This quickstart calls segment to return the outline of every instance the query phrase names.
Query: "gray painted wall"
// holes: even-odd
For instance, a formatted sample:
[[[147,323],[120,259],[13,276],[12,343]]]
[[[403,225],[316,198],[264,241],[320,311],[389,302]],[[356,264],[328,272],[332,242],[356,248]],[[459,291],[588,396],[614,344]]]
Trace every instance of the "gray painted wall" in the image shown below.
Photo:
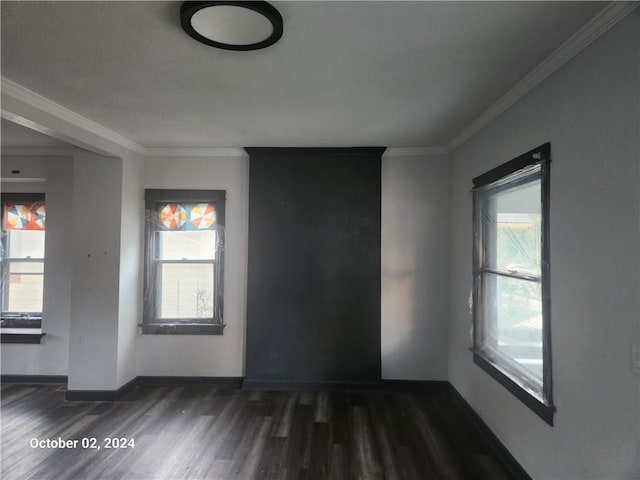
[[[394,154],[392,150],[383,156],[382,167],[382,310],[381,327],[382,379],[447,380],[448,294],[448,227],[449,217],[448,194],[449,170],[447,154],[421,155]]]
[[[122,158],[122,198],[120,252],[118,331],[118,352],[117,356],[118,368],[117,380],[119,385],[123,385],[137,375],[137,357],[136,353],[138,332],[138,325],[142,317],[142,284],[143,260],[144,188],[143,184],[144,166],[144,158],[137,155],[129,155]]]
[[[72,269],[69,368],[68,390],[113,390],[119,387],[117,371],[119,295],[120,238],[123,160],[116,158],[109,158],[77,149],[74,155],[72,223],[69,238],[72,248]]]
[[[70,375],[70,387],[74,389],[113,389],[127,382],[136,375],[136,356],[137,324],[140,318],[141,296],[143,188],[142,184],[143,158],[132,154],[122,159],[102,157],[77,149],[72,156],[42,156],[20,155],[2,157],[2,177],[11,179],[2,183],[2,192],[45,192],[47,203],[47,225],[43,319],[43,330],[46,334],[40,345],[3,344],[2,349],[2,373],[26,375]],[[22,170],[20,177],[35,178],[37,182],[14,181],[10,172],[14,169]],[[69,357],[76,359],[69,372]]]
[[[40,345],[27,345],[3,344],[1,350],[2,374],[45,375],[67,375],[69,352],[69,330],[71,279],[71,245],[69,241],[69,232],[71,228],[71,176],[73,159],[69,156],[46,157],[42,156],[2,156],[2,178],[12,178],[10,172],[15,169],[21,170],[21,178],[37,178],[46,181],[37,183],[26,183],[2,182],[1,188],[2,192],[28,193],[33,192],[45,192],[47,205],[47,226],[45,246],[45,275],[43,307],[43,329],[47,334]]]
[[[639,208],[639,107],[640,11],[635,11],[453,153],[451,165],[451,214],[449,379],[533,478],[550,479],[638,478],[640,471],[639,444],[640,430],[638,377],[631,372],[631,343],[639,343]],[[551,311],[554,393],[557,410],[554,428],[547,425],[472,362],[469,335],[471,320],[468,303],[472,277],[471,178],[549,140],[551,144]]]
[[[138,375],[193,376],[242,376],[244,372],[244,350],[246,311],[247,258],[248,238],[248,197],[249,167],[248,156],[221,158],[194,157],[188,158],[164,157],[145,157],[144,188],[199,189],[221,189],[227,191],[226,214],[226,239],[224,293],[224,320],[227,325],[222,336],[164,335],[142,335],[138,337],[137,355]]]
[[[447,337],[448,168],[446,155],[420,156],[402,156],[386,153],[383,157],[382,178],[382,262],[383,266],[382,323],[382,377],[390,379],[446,379]],[[147,157],[145,161],[144,188],[214,188],[227,189],[227,250],[225,274],[225,318],[228,325],[222,337],[174,336],[143,335],[138,338],[138,375],[218,375],[238,376],[244,374],[244,349],[246,294],[246,269],[248,197],[248,157],[234,158],[195,158]],[[404,262],[404,274],[397,269],[396,263]],[[407,261],[415,261],[415,265],[407,265]]]

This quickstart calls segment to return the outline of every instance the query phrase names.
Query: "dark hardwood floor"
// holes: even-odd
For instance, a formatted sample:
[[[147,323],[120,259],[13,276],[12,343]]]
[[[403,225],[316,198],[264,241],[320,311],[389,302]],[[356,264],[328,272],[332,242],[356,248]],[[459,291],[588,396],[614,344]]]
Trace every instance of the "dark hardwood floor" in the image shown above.
[[[6,480],[49,479],[242,479],[471,479],[502,480],[510,478],[446,390],[420,393],[384,392],[286,392],[252,391],[196,385],[164,387],[138,386],[119,402],[64,402],[64,386],[2,385],[2,439],[1,462],[2,478]],[[134,448],[107,448],[107,439],[134,439]],[[46,448],[46,441],[78,440],[76,448]],[[87,447],[95,440],[96,449],[82,448],[83,437]],[[36,441],[45,448],[31,448]]]

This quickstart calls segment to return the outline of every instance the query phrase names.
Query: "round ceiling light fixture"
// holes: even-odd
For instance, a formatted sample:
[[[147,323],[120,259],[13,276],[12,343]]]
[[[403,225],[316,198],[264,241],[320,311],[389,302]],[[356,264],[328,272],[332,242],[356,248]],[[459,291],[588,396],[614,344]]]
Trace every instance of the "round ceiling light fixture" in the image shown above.
[[[255,50],[267,47],[277,42],[283,34],[283,23],[281,15],[272,5],[264,1],[186,1],[182,4],[180,14],[182,27],[188,35],[204,44],[223,49],[241,51]]]

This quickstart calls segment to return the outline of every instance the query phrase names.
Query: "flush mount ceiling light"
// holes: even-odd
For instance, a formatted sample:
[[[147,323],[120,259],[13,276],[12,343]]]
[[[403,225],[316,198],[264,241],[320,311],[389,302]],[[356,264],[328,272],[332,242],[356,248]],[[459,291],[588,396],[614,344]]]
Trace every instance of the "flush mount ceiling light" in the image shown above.
[[[275,43],[281,38],[283,31],[283,24],[281,15],[272,5],[263,1],[185,1],[182,5],[180,13],[182,27],[189,36],[205,44],[222,49],[241,51],[255,50],[267,47]]]

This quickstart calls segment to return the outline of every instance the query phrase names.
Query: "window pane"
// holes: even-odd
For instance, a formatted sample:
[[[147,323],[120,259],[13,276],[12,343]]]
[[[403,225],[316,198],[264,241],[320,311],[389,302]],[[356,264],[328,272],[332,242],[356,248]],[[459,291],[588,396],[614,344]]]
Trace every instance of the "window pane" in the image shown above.
[[[161,270],[162,278],[160,312],[160,318],[213,318],[213,272],[214,266],[210,264],[161,264]]]
[[[537,180],[530,183],[492,195],[483,212],[486,232],[485,241],[486,266],[492,269],[505,272],[518,273],[527,275],[540,276],[541,272],[541,182]]]
[[[517,279],[486,273],[484,279],[484,302],[486,306],[485,339],[487,345],[512,359],[542,381],[542,311],[541,284],[537,282]]]
[[[7,277],[8,285],[5,286],[5,302],[3,310],[10,312],[42,312],[43,298],[43,275],[23,275],[10,273]]]
[[[160,259],[167,260],[184,260],[215,259],[216,230],[203,230],[201,231],[162,231],[158,232],[160,244]]]
[[[9,263],[9,274],[32,273],[36,273],[40,274],[44,273],[44,262],[41,261],[37,262],[25,262],[13,261]]]
[[[8,237],[6,242],[8,250],[6,253],[6,258],[44,258],[45,252],[44,246],[45,242],[45,231],[27,230],[11,230],[5,233]]]

